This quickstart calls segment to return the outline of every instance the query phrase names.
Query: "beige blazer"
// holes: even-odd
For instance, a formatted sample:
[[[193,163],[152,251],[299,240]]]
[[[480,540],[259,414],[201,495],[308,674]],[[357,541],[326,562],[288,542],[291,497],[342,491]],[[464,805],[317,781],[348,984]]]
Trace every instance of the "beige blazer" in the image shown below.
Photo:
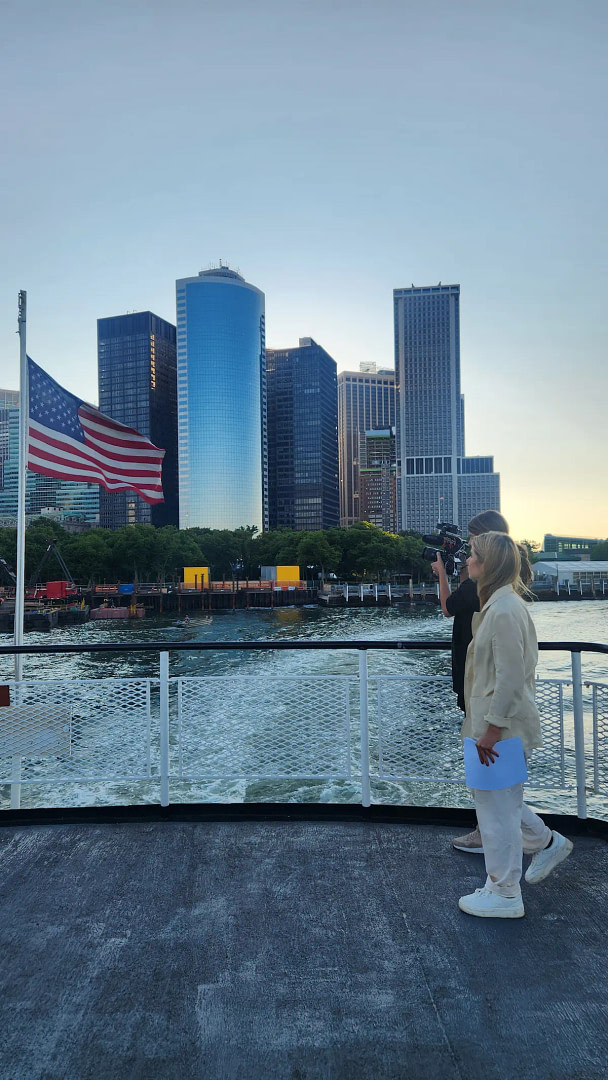
[[[501,738],[520,736],[526,752],[542,745],[540,718],[535,702],[535,672],[538,656],[536,632],[527,604],[516,594],[510,584],[496,590],[479,613],[474,614],[472,624],[473,638],[468,648],[465,671],[465,696],[466,716],[461,735],[476,739],[484,734],[488,725],[492,724],[502,729]]]

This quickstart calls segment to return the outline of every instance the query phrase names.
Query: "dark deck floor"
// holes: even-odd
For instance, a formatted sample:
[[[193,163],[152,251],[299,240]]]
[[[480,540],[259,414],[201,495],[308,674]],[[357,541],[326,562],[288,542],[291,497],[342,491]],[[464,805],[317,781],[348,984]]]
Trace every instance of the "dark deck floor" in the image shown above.
[[[525,889],[526,918],[518,921],[477,920],[459,912],[457,897],[484,882],[482,857],[451,852],[449,828],[363,823],[160,823],[10,827],[0,830],[0,976],[0,1075],[3,1080],[375,1080],[602,1080],[608,1076],[607,1000],[608,846],[603,839],[577,838],[574,855],[543,884]]]

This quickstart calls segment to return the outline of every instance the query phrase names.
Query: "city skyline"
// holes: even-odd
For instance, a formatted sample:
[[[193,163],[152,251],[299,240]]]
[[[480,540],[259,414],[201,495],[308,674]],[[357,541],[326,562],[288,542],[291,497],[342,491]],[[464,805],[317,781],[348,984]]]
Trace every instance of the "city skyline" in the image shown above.
[[[239,279],[246,287],[264,295],[261,291],[245,282],[239,273],[231,268],[228,264],[220,260],[219,265],[200,272],[196,278],[189,278],[178,280],[177,284],[182,286],[189,281],[196,282],[206,279],[213,279],[218,275],[226,279]],[[450,286],[442,286],[440,281],[437,286],[412,286],[407,289],[393,289],[393,298],[394,304],[396,295],[408,294],[413,292],[418,293],[422,291],[426,292],[445,291],[456,289],[459,293],[460,285]],[[458,452],[464,456],[464,394],[459,393],[460,405],[460,409],[455,419],[458,429],[458,433],[455,437],[455,441],[454,445],[458,445]],[[512,532],[520,538],[532,539],[540,544],[543,535],[550,534],[554,531],[546,528],[546,524],[544,521],[542,531],[538,535],[522,530],[517,531],[517,526],[512,527]],[[494,468],[494,455],[489,456],[485,455],[475,455],[476,459],[483,464],[480,472],[493,474]],[[374,362],[362,361],[360,364],[362,371],[358,373],[349,372],[348,369],[340,369],[339,361],[337,364],[339,375],[347,376],[350,374],[361,375],[365,375],[367,369],[372,369],[376,366]],[[135,312],[127,312],[122,315],[110,316],[97,320],[98,323],[106,323],[113,320],[128,319],[139,314]],[[380,369],[373,375],[386,375],[397,370],[397,367],[392,368],[388,365]],[[587,531],[590,535],[594,530],[574,529],[555,530],[556,533],[561,532],[570,534],[575,533],[581,533]],[[267,351],[271,351],[275,353],[283,353],[290,350],[287,348],[280,349],[272,347],[268,347]],[[421,526],[422,530],[434,527],[429,520],[426,524]],[[479,480],[473,480],[473,468],[469,468],[466,472],[471,473],[471,480],[479,484]],[[239,513],[239,522],[241,525],[250,524],[258,524],[255,522],[249,522],[241,521]],[[174,316],[177,324],[179,321],[179,311],[176,307],[176,313]],[[416,527],[415,525],[409,526],[399,522],[399,528]],[[438,509],[445,509],[445,503],[442,498],[443,507],[438,502]],[[264,316],[262,316],[262,335],[264,338]],[[601,531],[596,530],[595,534],[599,537],[603,535]],[[505,515],[509,520],[513,521],[513,515],[509,518],[505,509]],[[180,523],[180,527],[185,528],[189,526]],[[91,395],[91,400],[99,396],[97,395]],[[438,512],[438,515],[445,517],[445,511],[442,515]],[[343,491],[342,484],[340,488],[341,494]],[[160,319],[161,322],[167,322],[167,320]],[[461,298],[458,294],[458,304]],[[397,433],[399,430],[399,424],[397,424]],[[500,473],[500,469],[497,469],[497,473]],[[461,527],[465,527],[461,521]],[[469,455],[466,460],[473,456]],[[311,339],[300,339],[303,340],[313,340]],[[120,419],[120,417],[115,417],[115,419]],[[10,389],[7,393],[11,393]],[[238,527],[234,525],[230,527]],[[97,362],[96,371],[98,366]]]
[[[269,0],[202,5],[186,0],[170,5],[54,5],[28,0],[27,9],[9,0],[2,11],[5,47],[0,79],[8,101],[19,85],[19,107],[6,112],[2,234],[5,257],[0,272],[0,383],[17,389],[16,300],[18,289],[28,290],[28,350],[58,381],[86,400],[96,401],[96,318],[149,309],[174,322],[173,280],[223,257],[265,290],[268,345],[280,349],[308,333],[335,358],[339,371],[356,369],[362,360],[392,367],[392,289],[455,280],[462,285],[462,388],[467,400],[467,453],[480,456],[490,449],[501,477],[503,510],[515,535],[540,539],[545,532],[607,535],[608,513],[601,497],[606,449],[603,421],[606,335],[604,271],[606,166],[604,46],[608,9],[601,1],[524,3],[410,6],[398,0],[298,5]]]

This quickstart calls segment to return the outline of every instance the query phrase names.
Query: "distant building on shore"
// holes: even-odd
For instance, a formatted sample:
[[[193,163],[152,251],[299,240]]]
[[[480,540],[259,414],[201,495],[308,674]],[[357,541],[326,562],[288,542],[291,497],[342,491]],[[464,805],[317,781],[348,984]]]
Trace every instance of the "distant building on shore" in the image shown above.
[[[9,457],[9,424],[10,410],[19,407],[19,391],[0,389],[0,490],[4,487],[3,470],[4,461]]]
[[[149,311],[98,319],[98,386],[100,410],[117,421],[135,429],[165,451],[162,476],[164,502],[152,507],[133,491],[108,492],[100,487],[100,523],[102,527],[114,529],[131,524],[178,525],[176,331],[175,326]]]
[[[232,530],[241,526],[268,527],[265,338],[265,297],[262,291],[246,281],[238,272],[221,265],[176,282],[180,528],[203,527]]]
[[[360,468],[365,449],[366,432],[395,429],[397,421],[397,411],[394,369],[378,368],[374,362],[361,363],[359,371],[341,371],[338,375],[338,423],[340,502],[340,525],[346,528],[365,518],[361,506],[361,481]]]
[[[590,586],[605,593],[608,586],[608,561],[588,561],[584,560],[570,561],[557,560],[552,562],[541,560],[533,564],[533,573],[535,582],[551,584],[555,587],[557,580],[560,586]]]
[[[26,523],[39,516],[49,516],[72,533],[99,525],[99,486],[95,484],[62,480],[26,470]],[[0,526],[17,527],[19,468],[19,392],[0,390]]]
[[[570,559],[591,559],[593,547],[602,541],[598,539],[569,536],[559,536],[551,534],[544,534],[543,549],[538,555],[545,555],[549,558]]]
[[[360,511],[361,519],[392,533],[397,531],[395,427],[385,429],[366,431],[362,444],[359,470],[360,482]]]
[[[331,356],[311,338],[300,338],[298,348],[267,349],[269,520],[270,529],[289,528],[299,530],[319,530],[339,525],[337,393],[337,366]]]

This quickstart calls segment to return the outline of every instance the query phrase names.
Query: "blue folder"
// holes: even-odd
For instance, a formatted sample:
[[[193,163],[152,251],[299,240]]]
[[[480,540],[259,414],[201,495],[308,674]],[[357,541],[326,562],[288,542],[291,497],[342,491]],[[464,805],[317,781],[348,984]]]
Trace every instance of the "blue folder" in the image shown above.
[[[501,740],[493,747],[499,755],[489,767],[480,762],[475,740],[467,737],[464,740],[464,755],[466,784],[470,789],[491,790],[500,790],[526,781],[528,776],[521,738],[517,737]]]

